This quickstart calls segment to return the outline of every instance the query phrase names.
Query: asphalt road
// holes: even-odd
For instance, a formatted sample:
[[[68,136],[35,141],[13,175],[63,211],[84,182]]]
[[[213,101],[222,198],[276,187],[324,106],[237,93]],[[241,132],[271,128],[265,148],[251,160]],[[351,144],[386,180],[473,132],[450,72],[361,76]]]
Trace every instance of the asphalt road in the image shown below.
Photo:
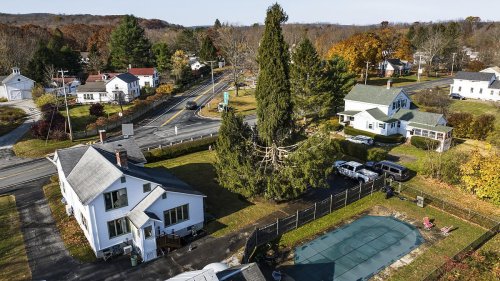
[[[433,88],[438,86],[449,85],[453,83],[453,79],[451,78],[445,78],[441,79],[430,81],[423,82],[410,85],[402,87],[407,93],[411,94],[417,91],[425,89]]]
[[[3,194],[13,192],[20,188],[27,186],[23,183],[27,183],[54,175],[57,172],[55,167],[48,159],[43,158],[32,161],[21,163],[16,165],[5,167],[0,169],[0,194]]]

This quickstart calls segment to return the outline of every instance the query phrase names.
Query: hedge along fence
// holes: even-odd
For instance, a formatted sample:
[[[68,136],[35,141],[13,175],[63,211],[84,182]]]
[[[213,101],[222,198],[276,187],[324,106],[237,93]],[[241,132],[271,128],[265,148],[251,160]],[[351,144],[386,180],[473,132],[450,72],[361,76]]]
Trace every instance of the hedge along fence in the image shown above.
[[[439,147],[440,143],[438,140],[435,140],[423,137],[417,136],[413,136],[410,141],[412,145],[420,149],[427,150],[435,150]]]
[[[126,115],[120,118],[115,122],[109,122],[109,118],[107,124],[102,126],[97,127],[93,129],[87,129],[84,131],[79,131],[73,132],[73,138],[78,139],[85,138],[98,135],[98,131],[103,129],[107,130],[111,130],[116,128],[120,126],[125,123],[129,123],[143,115],[149,111],[155,108],[169,100],[171,96],[169,96],[164,98],[143,106],[136,111],[128,115]]]
[[[209,149],[210,146],[215,144],[218,136],[214,136],[205,138],[181,143],[159,148],[158,148],[143,152],[148,162],[154,162],[168,159],[177,157],[188,154],[205,150]]]
[[[389,135],[391,136],[386,136],[369,132],[361,130],[356,129],[352,127],[345,127],[343,132],[347,135],[351,135],[354,136],[358,135],[362,135],[370,137],[374,139],[374,141],[384,143],[403,143],[406,139],[403,135],[399,134]]]
[[[380,148],[372,148],[364,144],[354,143],[347,140],[338,140],[338,146],[337,150],[344,154],[358,159],[364,161],[378,161],[385,160],[388,154],[387,150]]]

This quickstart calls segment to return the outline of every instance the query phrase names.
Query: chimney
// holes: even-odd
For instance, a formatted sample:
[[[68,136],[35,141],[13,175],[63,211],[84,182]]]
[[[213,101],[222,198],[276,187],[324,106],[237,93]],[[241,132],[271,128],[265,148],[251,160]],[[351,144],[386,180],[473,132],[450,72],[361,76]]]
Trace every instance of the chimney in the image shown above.
[[[20,70],[19,67],[14,67],[12,68],[13,74],[20,74]]]
[[[127,169],[128,167],[127,156],[127,152],[125,149],[121,148],[115,150],[117,165],[123,168]]]
[[[391,88],[392,80],[393,79],[389,79],[387,82],[387,89],[390,89]]]
[[[100,142],[103,143],[105,142],[107,137],[106,136],[106,130],[99,130],[98,133],[99,131]]]
[[[129,63],[127,71],[129,71],[132,67],[131,63],[130,65]]]

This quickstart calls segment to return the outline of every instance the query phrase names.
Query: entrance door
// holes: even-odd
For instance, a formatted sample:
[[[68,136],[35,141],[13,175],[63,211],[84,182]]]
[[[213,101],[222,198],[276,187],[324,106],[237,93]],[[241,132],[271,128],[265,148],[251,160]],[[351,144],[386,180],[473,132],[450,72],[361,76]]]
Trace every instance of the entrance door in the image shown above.
[[[23,99],[22,91],[20,90],[11,90],[10,93],[10,100],[19,100]]]

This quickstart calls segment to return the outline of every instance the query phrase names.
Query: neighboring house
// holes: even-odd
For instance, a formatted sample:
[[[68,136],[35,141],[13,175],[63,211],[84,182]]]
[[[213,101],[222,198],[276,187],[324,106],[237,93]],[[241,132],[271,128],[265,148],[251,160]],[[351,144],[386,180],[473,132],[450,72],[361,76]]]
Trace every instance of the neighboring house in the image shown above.
[[[450,85],[450,94],[458,94],[466,98],[496,101],[500,101],[500,80],[497,80],[496,73],[486,72],[466,72],[458,71],[453,80],[453,84]]]
[[[32,98],[32,90],[34,86],[35,82],[31,79],[21,75],[19,67],[14,67],[11,74],[7,76],[0,76],[0,98],[5,98],[9,101],[15,100],[30,99]]]
[[[154,87],[158,87],[159,83],[159,74],[156,69],[157,68],[130,68],[129,67],[128,72],[134,75],[139,78],[139,84],[141,88],[145,87],[146,86],[156,88]]]
[[[431,138],[440,141],[440,145],[436,151],[444,151],[450,148],[451,142],[451,134],[452,128],[446,126],[447,121],[442,114],[431,113],[410,109],[411,100],[402,88],[391,88],[389,83],[387,87],[372,86],[357,84],[344,99],[345,101],[345,111],[338,113],[341,123],[347,126],[351,126],[357,129],[386,136],[396,134],[400,134],[410,139],[414,135]]]
[[[176,276],[166,280],[167,281],[266,281],[266,279],[262,273],[259,267],[256,263],[244,264],[236,266],[229,268],[226,264],[220,263],[213,263],[206,266],[201,270],[190,271],[182,273]]]
[[[194,189],[171,174],[167,170],[142,167],[146,161],[140,149],[131,138],[118,141],[88,145],[81,145],[65,149],[58,149],[55,153],[53,161],[57,168],[60,186],[67,213],[74,216],[98,258],[105,257],[115,248],[132,248],[145,262],[158,257],[169,245],[163,241],[176,241],[180,243],[180,238],[202,228],[204,223],[204,195]]]
[[[193,71],[198,70],[201,68],[205,66],[205,64],[200,63],[198,57],[189,57],[189,64],[191,68]]]
[[[494,67],[490,67],[480,71],[480,72],[487,73],[494,73],[496,77],[496,80],[500,80],[500,67],[496,66],[492,66]]]
[[[122,73],[101,73],[103,74],[98,74],[90,75],[87,77],[86,82],[91,82],[104,81],[108,82],[107,81]]]
[[[103,80],[92,82],[87,81],[86,85],[82,85],[77,88],[77,103],[87,104],[90,103],[113,102],[119,103],[121,102],[126,103],[130,102],[139,96],[140,94],[139,78],[129,73],[123,73],[115,76],[109,80]],[[109,78],[104,73],[105,78]]]
[[[90,60],[89,57],[89,52],[80,52],[80,63],[86,65],[88,64]]]
[[[77,87],[81,85],[81,83],[77,77],[65,77],[64,79],[66,94],[71,95],[76,95],[76,91]],[[62,86],[62,78],[53,78],[52,81],[54,82],[60,87]],[[55,85],[51,85],[51,87],[44,88],[46,93],[50,93],[54,92],[57,88],[52,87]],[[59,88],[58,95],[64,95],[64,93],[62,90],[62,88]]]
[[[463,51],[464,55],[468,57],[470,61],[474,61],[479,59],[479,52],[475,51],[472,48],[464,46],[462,48],[462,53]]]
[[[407,61],[403,61],[399,59],[386,59],[385,61],[381,62],[379,67],[381,75],[385,76],[386,77],[391,77],[394,75],[406,75],[410,73],[411,68],[411,64]]]

